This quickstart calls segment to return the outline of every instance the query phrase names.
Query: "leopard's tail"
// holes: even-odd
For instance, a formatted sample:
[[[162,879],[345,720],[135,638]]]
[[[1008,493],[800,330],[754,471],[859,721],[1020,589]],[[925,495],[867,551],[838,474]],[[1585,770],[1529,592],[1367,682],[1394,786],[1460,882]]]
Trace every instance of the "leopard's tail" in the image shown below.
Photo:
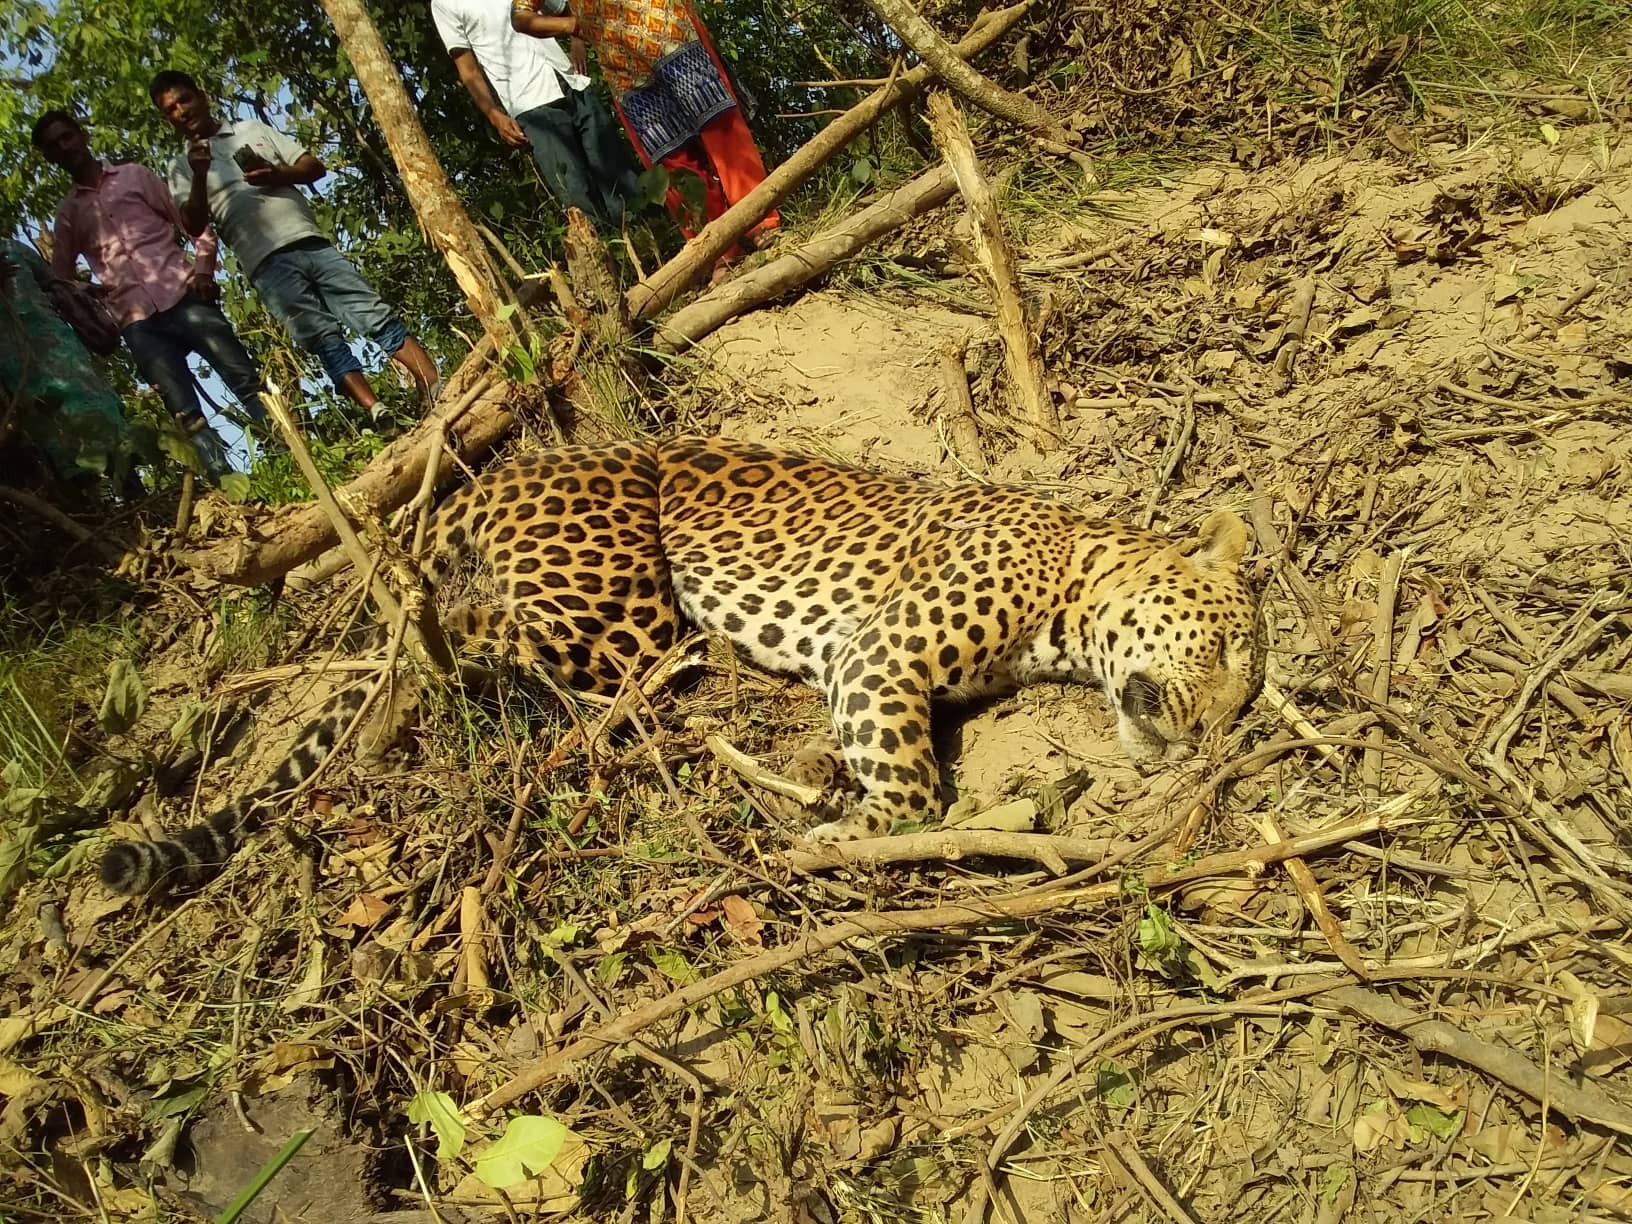
[[[310,778],[333,749],[340,734],[368,696],[371,685],[344,688],[327,701],[265,783],[239,797],[204,820],[162,841],[121,841],[108,848],[99,869],[103,885],[120,894],[142,893],[154,888],[168,890],[199,885],[219,871],[247,837],[262,825],[276,798]]]

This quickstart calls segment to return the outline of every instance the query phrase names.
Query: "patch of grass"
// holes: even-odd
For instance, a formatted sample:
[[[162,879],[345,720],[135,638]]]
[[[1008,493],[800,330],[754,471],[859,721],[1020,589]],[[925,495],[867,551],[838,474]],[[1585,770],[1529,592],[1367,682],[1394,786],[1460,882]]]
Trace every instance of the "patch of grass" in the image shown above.
[[[1624,0],[1388,0],[1351,0],[1333,7],[1304,0],[1276,0],[1248,29],[1247,46],[1256,57],[1278,67],[1317,66],[1333,89],[1326,101],[1337,109],[1366,87],[1357,77],[1375,50],[1400,35],[1410,39],[1410,49],[1400,68],[1415,100],[1452,103],[1471,95],[1500,105],[1557,100],[1553,95],[1578,95],[1587,100],[1589,112],[1579,117],[1601,118],[1604,99],[1622,96],[1632,68],[1628,34],[1632,34],[1632,4]]]
[[[77,794],[81,781],[74,767],[71,740],[75,724],[93,716],[100,705],[111,661],[135,650],[135,632],[128,622],[108,620],[42,626],[13,609],[0,612],[0,761],[7,763],[9,784]]]
[[[253,670],[267,666],[272,660],[285,630],[285,614],[282,606],[266,589],[257,589],[240,596],[220,599],[217,603],[217,629],[210,641],[206,662],[212,674],[220,674]]]

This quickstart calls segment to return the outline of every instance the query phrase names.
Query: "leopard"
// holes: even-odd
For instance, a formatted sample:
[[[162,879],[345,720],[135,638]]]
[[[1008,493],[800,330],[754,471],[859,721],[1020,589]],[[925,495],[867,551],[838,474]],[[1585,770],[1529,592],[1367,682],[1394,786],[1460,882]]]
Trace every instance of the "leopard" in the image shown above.
[[[932,706],[1000,695],[1043,681],[1076,684],[1101,691],[1117,721],[1119,746],[1146,773],[1192,755],[1204,733],[1231,725],[1259,690],[1264,662],[1257,601],[1243,562],[1251,536],[1235,512],[1215,509],[1183,540],[1093,514],[1034,489],[886,473],[756,442],[685,434],[665,440],[567,445],[512,456],[446,496],[430,517],[425,571],[433,591],[460,564],[477,561],[491,574],[492,599],[451,610],[444,628],[461,653],[490,649],[568,691],[608,697],[658,664],[692,631],[721,635],[752,665],[799,678],[825,695],[835,749],[855,786],[840,808],[806,835],[819,843],[877,837],[900,821],[929,822],[941,813],[939,770],[931,734]],[[198,880],[219,868],[284,793],[312,775],[363,698],[346,691],[303,732],[267,781],[173,839],[116,842],[103,858],[101,878],[115,892],[140,892],[168,879]]]

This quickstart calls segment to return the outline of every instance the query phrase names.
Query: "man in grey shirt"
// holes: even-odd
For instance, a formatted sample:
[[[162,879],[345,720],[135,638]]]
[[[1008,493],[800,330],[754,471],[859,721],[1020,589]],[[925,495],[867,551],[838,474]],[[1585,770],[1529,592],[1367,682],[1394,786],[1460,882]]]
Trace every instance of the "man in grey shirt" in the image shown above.
[[[318,159],[287,135],[254,120],[224,120],[214,114],[208,98],[189,74],[167,69],[154,76],[149,93],[164,118],[190,141],[187,153],[172,160],[168,178],[189,232],[200,235],[212,221],[269,310],[285,324],[295,342],[317,355],[337,389],[364,408],[377,412],[377,398],[346,338],[346,328],[372,340],[410,373],[425,399],[433,401],[440,388],[435,364],[397,315],[322,234],[309,203],[298,187],[317,183],[328,171]]]

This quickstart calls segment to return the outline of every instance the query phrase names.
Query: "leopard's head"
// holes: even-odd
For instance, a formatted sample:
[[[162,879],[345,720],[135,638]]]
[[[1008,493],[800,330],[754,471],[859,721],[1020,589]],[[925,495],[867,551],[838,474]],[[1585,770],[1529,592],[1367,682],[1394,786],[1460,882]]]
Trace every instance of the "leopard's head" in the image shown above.
[[[1143,769],[1190,756],[1203,733],[1232,723],[1262,684],[1263,654],[1256,601],[1240,565],[1250,539],[1246,526],[1233,512],[1221,511],[1208,515],[1195,538],[1162,547],[1120,579],[1095,614],[1095,644],[1107,695],[1117,712],[1119,740],[1127,754]]]

